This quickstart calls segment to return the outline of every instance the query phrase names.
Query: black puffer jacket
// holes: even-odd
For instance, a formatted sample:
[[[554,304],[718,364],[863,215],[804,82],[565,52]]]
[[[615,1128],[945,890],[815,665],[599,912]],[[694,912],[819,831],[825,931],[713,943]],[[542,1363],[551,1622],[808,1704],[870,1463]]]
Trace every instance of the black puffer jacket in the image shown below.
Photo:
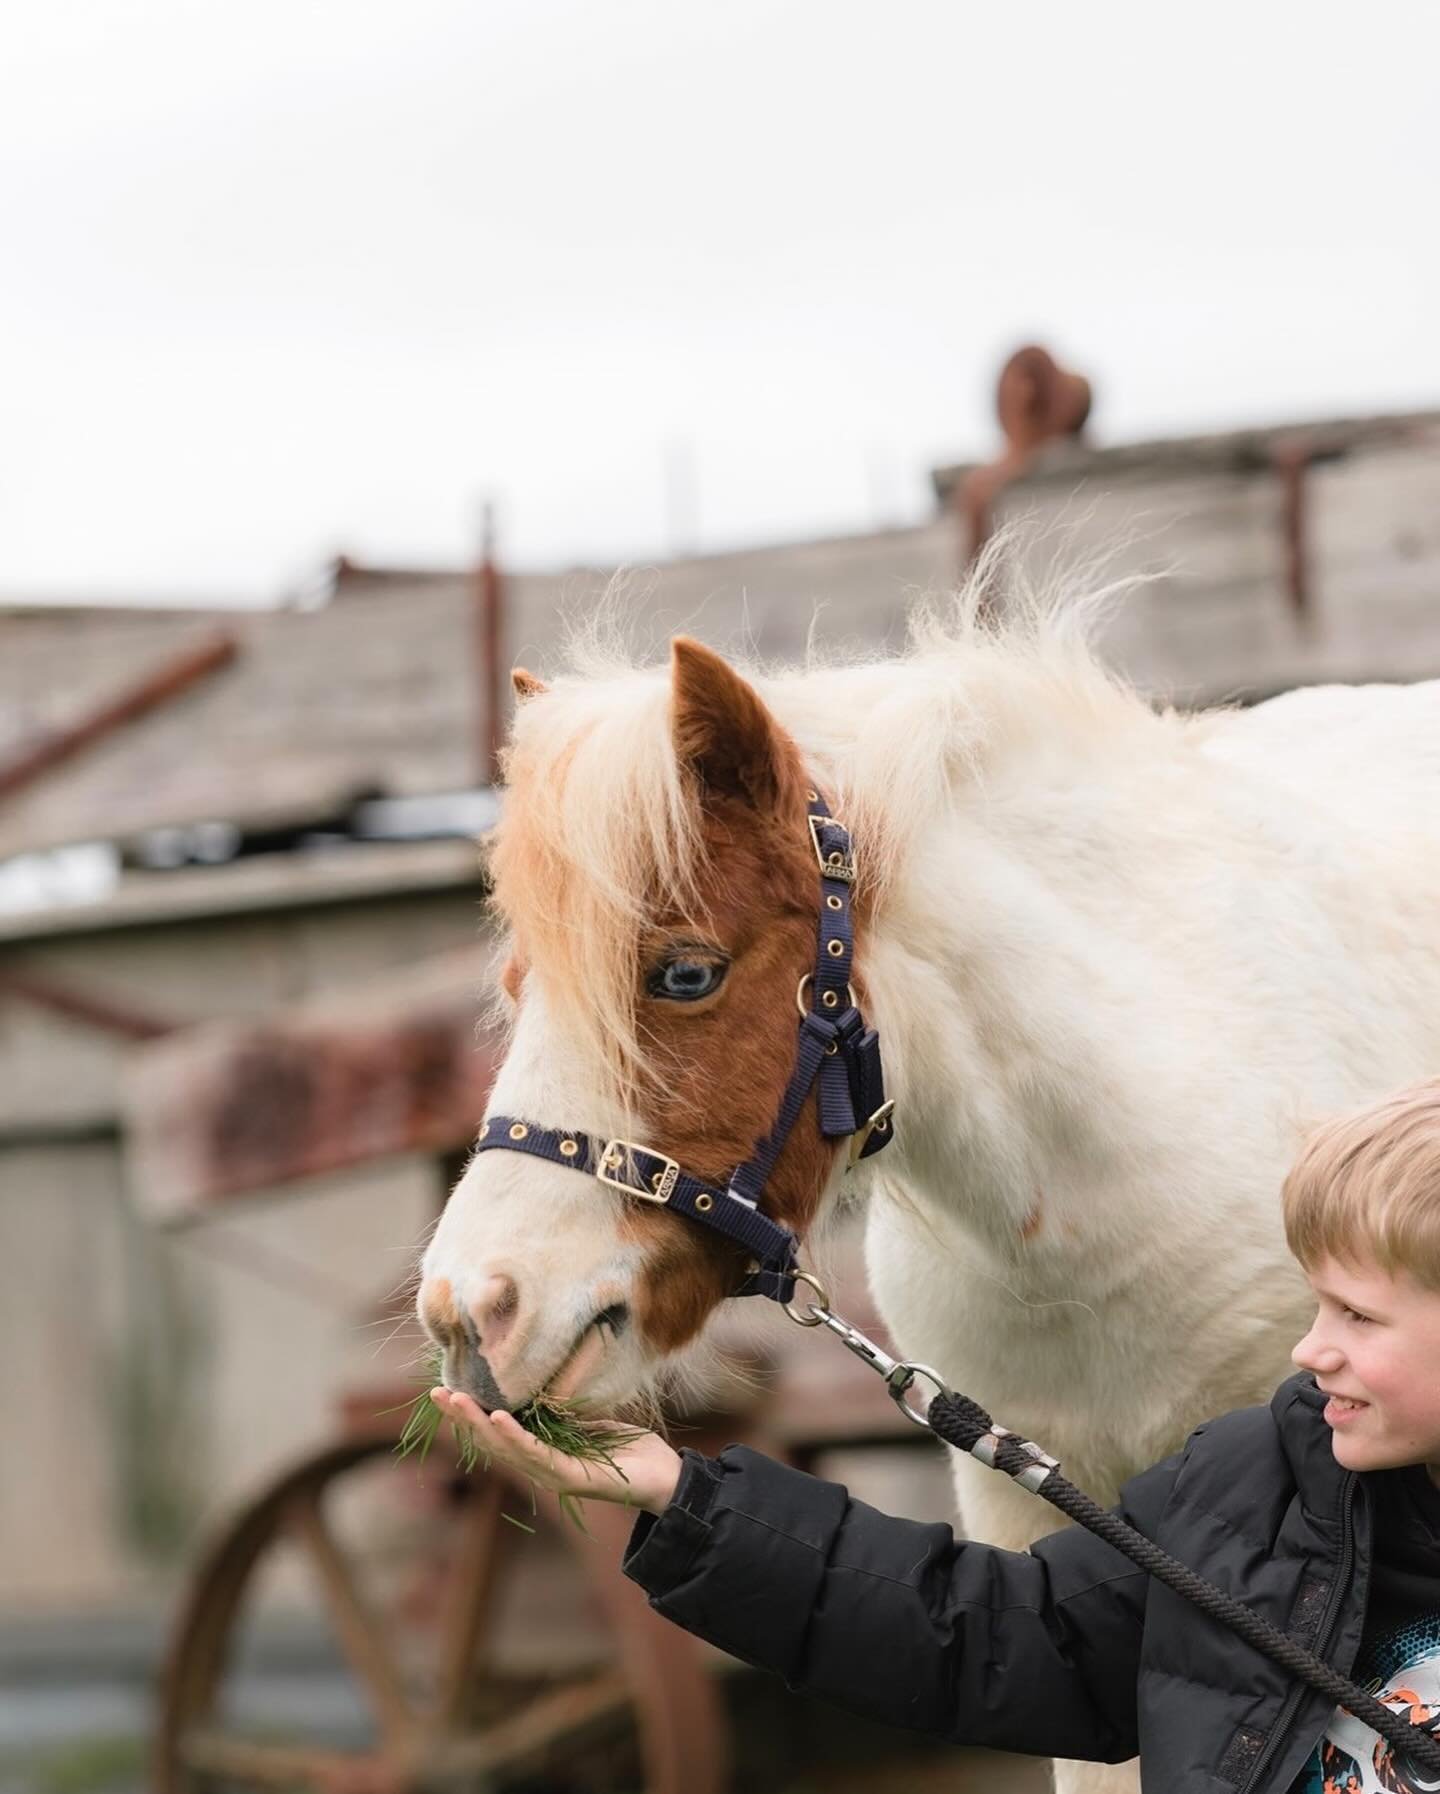
[[[789,1684],[866,1715],[956,1742],[1038,1755],[1117,1761],[1140,1754],[1146,1794],[1277,1794],[1288,1789],[1325,1729],[1331,1707],[1087,1532],[1062,1530],[1019,1554],[956,1540],[948,1526],[894,1519],[850,1498],[844,1488],[792,1471],[744,1447],[728,1447],[714,1463],[690,1454],[675,1499],[662,1516],[639,1518],[623,1565],[661,1613],[746,1662],[778,1672]],[[1371,1552],[1366,1480],[1337,1466],[1313,1379],[1293,1377],[1267,1406],[1233,1412],[1197,1430],[1180,1454],[1138,1476],[1124,1488],[1119,1511],[1149,1537],[1348,1673],[1361,1639]]]

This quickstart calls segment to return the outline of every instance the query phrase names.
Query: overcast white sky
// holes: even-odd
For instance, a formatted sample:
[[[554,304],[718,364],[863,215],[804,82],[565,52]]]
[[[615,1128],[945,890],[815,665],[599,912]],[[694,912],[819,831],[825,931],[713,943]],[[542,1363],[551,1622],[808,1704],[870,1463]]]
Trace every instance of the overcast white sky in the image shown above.
[[[1037,337],[1096,382],[1098,439],[1440,403],[1440,9],[1429,0],[1024,4],[627,0],[15,0],[0,12],[0,596],[270,599],[329,553],[442,564],[469,557],[478,495],[497,499],[505,559],[518,566],[657,557],[688,533],[704,548],[856,528],[923,515],[928,466],[992,449],[992,377],[1009,348]],[[666,503],[666,459],[694,469],[699,523]]]

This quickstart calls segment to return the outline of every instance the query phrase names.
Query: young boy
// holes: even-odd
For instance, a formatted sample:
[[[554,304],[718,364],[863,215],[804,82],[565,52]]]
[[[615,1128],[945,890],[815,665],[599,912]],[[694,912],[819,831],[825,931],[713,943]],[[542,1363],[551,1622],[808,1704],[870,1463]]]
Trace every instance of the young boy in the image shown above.
[[[619,1455],[624,1478],[548,1452],[503,1411],[487,1417],[470,1398],[437,1389],[433,1399],[494,1457],[549,1488],[642,1508],[623,1566],[668,1618],[795,1686],[882,1720],[960,1742],[1039,1755],[1119,1761],[1139,1753],[1145,1789],[1165,1794],[1421,1794],[1440,1785],[1406,1764],[1372,1731],[1296,1682],[1084,1530],[1063,1530],[1018,1554],[955,1539],[949,1528],[894,1519],[744,1447],[729,1447],[713,1463],[646,1434]],[[1118,1509],[1141,1531],[1271,1620],[1418,1725],[1440,1721],[1440,1086],[1435,1079],[1318,1130],[1284,1186],[1286,1238],[1315,1290],[1317,1318],[1292,1355],[1300,1369],[1264,1407],[1235,1411],[1196,1430],[1180,1453],[1129,1482]]]

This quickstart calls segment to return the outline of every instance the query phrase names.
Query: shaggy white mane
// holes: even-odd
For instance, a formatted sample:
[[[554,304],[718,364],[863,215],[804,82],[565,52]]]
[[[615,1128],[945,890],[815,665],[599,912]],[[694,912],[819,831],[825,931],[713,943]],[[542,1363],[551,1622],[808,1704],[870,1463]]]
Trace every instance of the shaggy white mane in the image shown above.
[[[636,1026],[635,963],[641,938],[662,906],[688,913],[695,901],[698,825],[692,789],[671,748],[669,662],[636,665],[615,595],[568,635],[564,671],[519,708],[505,761],[506,803],[492,859],[497,904],[514,930],[520,952],[569,1026],[608,1069],[618,1095],[631,1099],[654,1073]],[[1003,621],[987,609],[996,567],[992,558],[952,597],[919,599],[911,609],[905,650],[885,660],[849,660],[811,650],[806,665],[786,669],[731,657],[801,749],[806,768],[850,827],[871,899],[878,902],[908,850],[933,816],[996,768],[1037,752],[1062,752],[1067,762],[1135,751],[1135,735],[1173,725],[1101,664],[1091,645],[1094,624],[1116,592],[1102,588],[1079,600],[1029,590],[1008,578]]]

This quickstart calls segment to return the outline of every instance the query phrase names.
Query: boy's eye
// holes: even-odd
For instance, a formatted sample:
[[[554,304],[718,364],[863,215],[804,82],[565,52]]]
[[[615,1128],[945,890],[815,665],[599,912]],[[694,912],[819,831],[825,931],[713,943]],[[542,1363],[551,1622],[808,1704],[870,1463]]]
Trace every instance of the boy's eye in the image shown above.
[[[1345,1318],[1359,1323],[1368,1323],[1371,1317],[1342,1304],[1341,1309]]]

